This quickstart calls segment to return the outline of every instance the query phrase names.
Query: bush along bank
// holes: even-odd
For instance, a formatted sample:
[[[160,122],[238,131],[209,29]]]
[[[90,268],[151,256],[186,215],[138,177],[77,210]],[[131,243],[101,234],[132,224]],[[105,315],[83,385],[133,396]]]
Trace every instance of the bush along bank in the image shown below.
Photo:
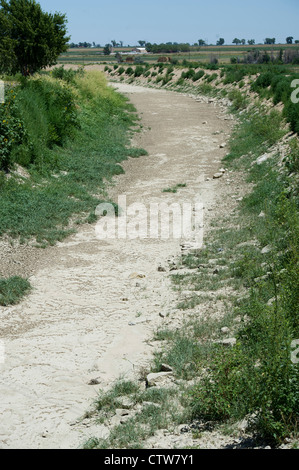
[[[291,84],[297,75],[286,77],[281,68],[269,75],[266,69],[254,70],[254,74],[233,68],[218,72],[218,78],[194,88],[192,72],[166,87],[198,95],[204,92],[221,98],[227,97],[237,121],[230,143],[230,150],[224,160],[226,166],[253,189],[240,201],[237,211],[216,220],[207,236],[205,247],[197,252],[181,257],[180,264],[191,272],[172,275],[174,288],[179,292],[190,293],[176,307],[184,312],[185,320],[181,327],[157,332],[156,339],[164,342],[163,350],[156,353],[152,371],[160,371],[162,363],[169,365],[176,378],[185,380],[186,388],[178,389],[177,397],[184,408],[184,419],[198,424],[198,429],[205,429],[205,423],[211,426],[229,426],[232,433],[240,423],[255,440],[254,446],[261,442],[272,447],[298,446],[299,395],[298,391],[299,297],[298,281],[299,269],[299,196],[298,192],[299,146],[296,132],[298,107],[290,98],[293,91]],[[213,312],[202,317],[198,313],[197,307]],[[154,84],[147,82],[151,86],[164,86],[160,80]],[[195,385],[188,386],[190,380],[195,380]],[[165,389],[165,400],[169,395]]]
[[[98,72],[89,73],[59,70],[50,73],[27,79],[12,88],[7,86],[5,103],[0,107],[1,120],[0,165],[0,236],[6,234],[23,242],[30,239],[35,239],[38,245],[52,244],[64,237],[78,224],[93,218],[95,206],[106,197],[104,180],[110,181],[113,176],[123,172],[121,162],[131,156],[137,157],[145,153],[142,149],[130,149],[130,139],[138,121],[137,114],[127,100],[107,85],[104,75]]]
[[[299,264],[299,247],[298,184],[298,178],[295,174],[298,162],[298,141],[296,136],[288,136],[282,154],[280,147],[282,116],[259,108],[243,116],[236,129],[231,144],[231,150],[225,159],[226,165],[246,171],[248,180],[253,186],[252,191],[242,200],[234,228],[228,228],[226,222],[214,232],[213,242],[205,251],[187,262],[200,263],[202,258],[221,258],[220,264],[229,268],[222,274],[224,282],[236,289],[235,305],[229,306],[229,313],[240,320],[240,326],[235,330],[234,341],[228,349],[226,345],[214,343],[206,361],[197,361],[200,374],[208,370],[203,380],[192,389],[190,405],[194,417],[224,422],[229,420],[246,419],[249,428],[259,436],[268,440],[272,446],[279,445],[287,438],[296,436],[299,413],[299,399],[298,388],[299,370],[297,357],[293,353],[294,344],[298,344],[299,292],[298,286]],[[220,256],[215,251],[215,246],[223,247]],[[244,292],[242,296],[237,295],[240,288]],[[273,148],[267,149],[270,141]]]
[[[145,153],[142,149],[131,149],[130,138],[138,126],[138,118],[135,110],[126,99],[109,87],[103,74],[99,72],[86,73],[81,70],[76,72],[57,68],[50,73],[46,73],[26,79],[11,76],[5,88],[5,102],[0,105],[0,236],[5,236],[19,243],[32,243],[39,247],[44,247],[64,238],[81,224],[95,221],[95,207],[107,198],[106,189],[113,176],[123,172],[121,162],[130,156],[137,157]]]

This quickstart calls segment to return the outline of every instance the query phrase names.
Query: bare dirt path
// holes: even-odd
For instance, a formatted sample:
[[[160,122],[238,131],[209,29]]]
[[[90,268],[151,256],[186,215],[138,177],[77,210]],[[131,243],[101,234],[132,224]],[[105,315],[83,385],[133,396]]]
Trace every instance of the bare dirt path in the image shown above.
[[[120,377],[132,378],[149,362],[153,349],[148,342],[152,334],[163,322],[163,318],[175,304],[175,294],[171,288],[168,270],[168,260],[181,254],[181,239],[96,239],[95,226],[81,227],[78,233],[42,253],[38,262],[25,269],[35,290],[20,304],[9,308],[0,307],[0,336],[5,346],[5,361],[0,366],[0,447],[5,449],[78,448],[94,430],[84,431],[84,427],[73,425],[87,410],[97,395],[98,390],[108,387],[112,381]],[[110,192],[116,203],[119,195],[126,195],[128,205],[137,202],[148,206],[152,202],[178,203],[200,201],[204,206],[204,223],[206,224],[225,191],[225,178],[213,179],[213,175],[221,166],[221,160],[227,150],[219,147],[230,132],[231,122],[224,119],[224,111],[214,103],[198,102],[190,97],[171,92],[121,84],[115,84],[119,91],[126,94],[136,107],[142,119],[143,131],[134,138],[134,144],[147,150],[149,155],[124,162],[125,174],[117,177]],[[176,194],[162,191],[178,184],[186,184]],[[106,428],[98,426],[96,436],[105,436]],[[94,378],[97,384],[89,385]]]

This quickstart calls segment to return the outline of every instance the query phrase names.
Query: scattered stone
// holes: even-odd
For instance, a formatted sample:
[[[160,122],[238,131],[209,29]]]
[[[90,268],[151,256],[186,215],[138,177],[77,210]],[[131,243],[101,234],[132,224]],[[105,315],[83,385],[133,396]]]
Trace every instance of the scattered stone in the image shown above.
[[[157,403],[144,401],[143,404],[142,402],[143,407],[148,406],[159,408],[161,408],[161,406]]]
[[[222,177],[224,173],[220,172],[217,173],[216,172],[213,176],[213,179],[217,179]]]
[[[205,125],[207,124],[207,121],[203,121],[202,124]]]
[[[131,409],[134,405],[134,402],[129,397],[125,396],[123,397],[121,397],[120,401],[122,408],[122,410],[127,410]]]
[[[225,148],[227,144],[225,143],[221,143],[219,147],[221,148]]]
[[[181,433],[186,433],[190,432],[190,428],[187,426],[183,426],[180,430]]]
[[[163,363],[161,365],[160,371],[161,369],[161,372],[171,372],[173,371],[172,367],[167,364]]]
[[[265,216],[265,214],[262,210],[258,216],[259,217],[264,218]]]
[[[176,266],[175,264],[170,267],[170,271],[177,270],[178,270],[177,264]]]
[[[101,383],[99,381],[96,377],[95,379],[91,379],[88,383],[88,385],[97,385]]]
[[[267,305],[270,306],[276,301],[276,298],[274,297],[272,298],[271,298],[267,301]]]
[[[268,245],[264,247],[261,251],[262,254],[266,254],[270,252],[272,248],[270,247],[272,246]]]
[[[146,383],[147,387],[161,386],[165,386],[165,385],[172,374],[171,372],[160,372],[158,373],[151,373],[147,375],[146,379]]]
[[[231,347],[235,345],[237,341],[236,338],[232,337],[233,338],[229,338],[221,340],[216,341],[216,343],[221,344],[225,346]]]
[[[160,272],[164,272],[167,270],[162,266],[161,265],[158,267],[158,271]]]
[[[112,418],[110,422],[112,426],[115,426],[119,424],[123,424],[128,420],[130,416],[128,410],[122,409],[117,409],[115,410],[115,414]]]
[[[165,315],[163,313],[159,312],[159,316],[162,318],[165,318]]]
[[[143,274],[136,273],[132,273],[129,277],[129,279],[141,278],[145,278],[146,276]]]
[[[220,331],[221,331],[221,333],[225,334],[229,332],[231,330],[227,327],[222,327]]]
[[[213,271],[213,274],[216,274],[214,275],[219,274],[219,270],[217,268]]]
[[[267,160],[271,157],[271,154],[268,154],[266,153],[264,154],[257,159],[255,163],[259,165],[266,161]]]

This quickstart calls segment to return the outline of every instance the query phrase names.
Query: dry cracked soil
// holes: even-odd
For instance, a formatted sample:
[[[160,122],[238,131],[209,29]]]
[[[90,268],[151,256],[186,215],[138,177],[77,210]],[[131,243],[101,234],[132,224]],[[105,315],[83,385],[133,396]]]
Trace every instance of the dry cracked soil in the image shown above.
[[[0,366],[1,373],[0,384],[0,447],[4,449],[68,449],[80,447],[91,431],[75,425],[96,398],[99,388],[106,389],[119,377],[130,379],[135,377],[142,367],[147,367],[152,357],[153,348],[150,342],[154,331],[161,326],[176,303],[176,292],[172,289],[169,274],[169,260],[178,258],[184,249],[194,246],[194,232],[178,238],[156,236],[144,238],[125,237],[99,238],[95,224],[81,226],[77,233],[54,246],[41,250],[31,247],[11,247],[6,240],[1,241],[1,273],[28,275],[34,290],[17,306],[0,307],[1,327],[1,338],[5,347],[5,359]],[[224,200],[234,188],[226,183],[227,173],[220,178],[212,177],[222,166],[221,160],[228,150],[220,145],[227,140],[233,124],[227,117],[226,110],[215,102],[168,91],[117,83],[111,85],[126,95],[136,108],[142,123],[142,132],[134,134],[132,145],[146,149],[149,155],[130,159],[123,163],[124,174],[116,177],[109,189],[109,195],[117,203],[120,196],[126,197],[128,233],[139,232],[134,204],[142,204],[146,224],[150,224],[149,210],[150,204],[203,204],[203,224],[196,228],[204,234],[212,217],[224,210]],[[175,193],[162,191],[182,184]]]

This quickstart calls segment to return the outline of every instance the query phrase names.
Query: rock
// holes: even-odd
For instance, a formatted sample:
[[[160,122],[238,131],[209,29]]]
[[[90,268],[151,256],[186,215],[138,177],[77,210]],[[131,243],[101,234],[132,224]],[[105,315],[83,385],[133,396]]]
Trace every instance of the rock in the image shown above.
[[[229,332],[230,331],[228,327],[222,327],[220,331],[221,331],[221,333],[225,334]]]
[[[178,270],[178,269],[177,265],[173,264],[170,268],[170,271],[177,270]]]
[[[161,405],[157,403],[144,401],[145,402],[142,402],[143,407],[149,406],[157,408],[161,408]]]
[[[213,179],[221,178],[222,177],[224,173],[220,172],[217,173],[216,172],[213,176]]]
[[[225,143],[221,143],[219,147],[221,148],[225,148],[227,144]]]
[[[270,252],[272,248],[270,247],[272,246],[268,245],[264,247],[261,251],[262,254],[266,254]]]
[[[129,277],[129,279],[144,278],[145,278],[145,275],[144,274],[136,273],[132,273]]]
[[[266,161],[267,160],[271,157],[271,154],[268,154],[266,153],[264,154],[257,159],[255,163],[259,165]]]
[[[207,124],[207,121],[203,121],[202,124],[205,125]]]
[[[161,372],[157,373],[151,373],[147,375],[146,379],[146,383],[147,387],[161,386],[165,386],[167,383],[168,382],[169,383],[170,376],[172,376],[172,372]]]
[[[116,409],[115,412],[115,414],[110,421],[111,425],[115,426],[119,424],[123,424],[128,420],[130,416],[128,410],[120,409]]]
[[[95,378],[96,379],[91,379],[88,383],[88,385],[96,385],[100,384],[99,380]]]
[[[162,363],[161,366],[160,370],[162,371],[160,372],[172,372],[173,370],[168,364]]]
[[[134,401],[128,397],[126,396],[122,397],[121,396],[120,400],[119,400],[122,407],[122,410],[127,410],[131,409],[134,405]]]
[[[158,266],[158,271],[161,272],[165,272],[166,270],[163,266],[159,265],[161,266]]]
[[[217,342],[215,343],[221,344],[225,346],[231,347],[235,345],[237,341],[236,338],[232,337],[233,338],[229,338],[222,340],[215,341]]]
[[[258,216],[258,217],[262,217],[261,218],[265,217],[265,214],[262,210]]]

